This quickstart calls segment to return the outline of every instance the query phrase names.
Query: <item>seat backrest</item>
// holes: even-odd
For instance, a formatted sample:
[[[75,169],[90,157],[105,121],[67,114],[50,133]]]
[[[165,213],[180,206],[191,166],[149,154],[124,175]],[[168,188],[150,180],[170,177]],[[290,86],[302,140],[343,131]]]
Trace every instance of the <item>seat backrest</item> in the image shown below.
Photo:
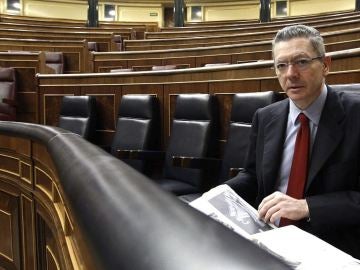
[[[112,154],[117,154],[114,152],[118,149],[127,150],[153,150],[159,147],[160,141],[160,111],[158,98],[154,95],[143,95],[129,94],[127,95],[123,95],[120,104],[117,119],[116,131],[114,137],[111,148]]]
[[[253,116],[257,109],[264,107],[280,99],[280,95],[279,93],[271,91],[265,92],[241,93],[233,95],[233,100],[228,133],[227,141],[224,149],[223,160],[220,175],[219,184],[223,182],[229,178],[230,168],[240,168],[244,166],[244,162],[248,146],[252,120]]]
[[[88,45],[88,50],[91,52],[97,52],[98,50],[97,42],[92,41],[90,42],[89,40]]]
[[[205,67],[216,67],[230,65],[230,63],[229,63],[223,62],[225,63],[208,63],[203,66]]]
[[[345,92],[349,93],[360,94],[360,83],[356,83],[352,84],[344,84],[330,85],[332,89],[336,90],[337,91]]]
[[[62,100],[59,123],[59,127],[68,130],[81,136],[86,139],[91,141],[95,139],[96,119],[96,98],[93,96],[64,96]]]
[[[190,64],[172,64],[174,65],[170,65],[156,66],[158,65],[152,66],[152,70],[154,71],[161,70],[169,70],[180,69],[189,68],[190,66]]]
[[[152,70],[156,71],[159,70],[172,70],[177,69],[177,66],[175,65],[164,65],[162,66],[152,66]]]
[[[16,77],[14,68],[0,68],[0,120],[7,121],[16,121],[16,108],[14,105],[16,102]]]
[[[121,35],[114,35],[113,40],[113,41],[116,45],[117,50],[121,51],[123,47],[123,40]]]
[[[140,95],[130,94],[128,95],[123,95],[120,104],[117,119],[116,130],[111,147],[111,152],[115,157],[117,154],[117,150],[159,150],[161,140],[160,115],[159,99],[154,95]],[[127,163],[140,171],[145,172],[146,168],[146,162],[135,160],[123,160]]]
[[[169,178],[188,183],[196,187],[201,191],[207,189],[212,183],[203,181],[203,170],[176,167],[172,165],[172,156],[205,157],[216,157],[218,150],[218,138],[219,128],[218,123],[219,115],[218,102],[215,96],[207,94],[182,94],[177,96],[175,111],[171,127],[171,132],[166,153],[166,158],[164,168],[164,178]]]
[[[47,67],[51,68],[54,72],[54,74],[63,74],[64,72],[64,57],[62,52],[45,52],[45,63]]]

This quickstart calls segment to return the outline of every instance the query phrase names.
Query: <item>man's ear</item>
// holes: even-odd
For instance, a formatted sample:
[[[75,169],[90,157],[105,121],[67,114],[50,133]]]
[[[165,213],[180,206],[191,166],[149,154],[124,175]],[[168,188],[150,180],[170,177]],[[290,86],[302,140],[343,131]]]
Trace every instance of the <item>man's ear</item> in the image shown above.
[[[323,71],[325,77],[330,71],[331,61],[331,57],[329,56],[325,56],[323,62]]]

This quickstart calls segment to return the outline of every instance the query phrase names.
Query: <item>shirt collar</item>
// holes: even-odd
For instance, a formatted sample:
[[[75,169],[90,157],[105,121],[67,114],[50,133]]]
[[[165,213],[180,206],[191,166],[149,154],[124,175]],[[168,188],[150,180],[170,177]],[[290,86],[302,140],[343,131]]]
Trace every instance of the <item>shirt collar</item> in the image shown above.
[[[327,94],[327,88],[325,84],[324,84],[321,92],[317,99],[305,110],[303,110],[299,109],[291,99],[289,99],[290,103],[289,104],[289,117],[293,124],[295,125],[296,120],[299,114],[299,113],[303,112],[309,119],[309,120],[317,126],[319,123],[322,111],[326,100]]]

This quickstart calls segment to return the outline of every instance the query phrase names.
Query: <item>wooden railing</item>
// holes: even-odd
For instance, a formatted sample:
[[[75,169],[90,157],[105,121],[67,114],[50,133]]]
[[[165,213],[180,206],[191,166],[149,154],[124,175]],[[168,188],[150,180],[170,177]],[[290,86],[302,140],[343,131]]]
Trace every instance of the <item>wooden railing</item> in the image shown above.
[[[187,206],[174,196],[162,190],[151,181],[125,164],[76,135],[60,129],[30,124],[0,121],[0,228],[1,234],[0,257],[0,268],[12,270],[28,269],[71,270],[89,270],[134,269],[138,270],[201,269],[213,270],[221,268],[226,269],[276,269],[281,270],[289,268],[264,250],[208,217]]]

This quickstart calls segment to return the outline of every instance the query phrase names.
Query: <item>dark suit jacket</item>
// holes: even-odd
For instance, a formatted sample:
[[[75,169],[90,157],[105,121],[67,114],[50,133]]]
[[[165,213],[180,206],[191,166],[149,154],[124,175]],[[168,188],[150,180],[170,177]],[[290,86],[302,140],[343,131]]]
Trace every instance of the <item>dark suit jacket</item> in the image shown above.
[[[304,220],[299,223],[299,227],[317,236],[357,258],[360,258],[360,95],[336,92],[328,86],[328,93],[319,124],[313,148],[305,191],[305,197],[308,203],[311,218],[310,223]],[[254,116],[249,148],[246,162],[245,169],[234,178],[226,182],[230,186],[245,199],[256,207],[261,202],[263,198],[275,191],[285,136],[289,106],[289,100],[285,99],[257,111]]]

